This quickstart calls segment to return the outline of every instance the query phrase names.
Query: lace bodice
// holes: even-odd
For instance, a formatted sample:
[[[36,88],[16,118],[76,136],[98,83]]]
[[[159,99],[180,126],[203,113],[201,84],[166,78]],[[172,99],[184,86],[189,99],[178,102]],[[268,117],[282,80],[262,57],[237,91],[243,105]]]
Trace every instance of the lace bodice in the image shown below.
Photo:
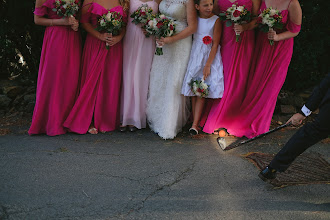
[[[186,26],[187,28],[187,20],[186,5],[188,1],[189,0],[164,0],[160,3],[159,7],[159,11],[164,14],[168,17],[174,20],[175,20],[176,26],[177,24],[176,29],[178,32],[182,31]]]

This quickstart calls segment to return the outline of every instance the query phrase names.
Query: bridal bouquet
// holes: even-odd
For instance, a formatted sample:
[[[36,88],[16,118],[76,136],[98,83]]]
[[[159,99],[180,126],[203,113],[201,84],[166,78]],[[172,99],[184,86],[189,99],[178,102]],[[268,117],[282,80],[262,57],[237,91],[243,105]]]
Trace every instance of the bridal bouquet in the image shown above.
[[[282,29],[283,28],[283,24],[282,20],[283,18],[280,11],[272,8],[273,7],[270,7],[266,9],[258,16],[257,23],[263,32],[267,33],[268,32],[274,28],[278,29]],[[274,41],[273,40],[269,40],[270,45],[274,45]]]
[[[112,33],[113,36],[119,35],[120,31],[125,25],[125,23],[122,16],[119,12],[111,12],[109,11],[108,13],[101,16],[98,21],[98,25],[96,29],[98,31],[108,33]],[[106,45],[106,49],[109,49],[109,45],[107,43]]]
[[[145,24],[145,29],[148,35],[153,35],[157,38],[159,39],[162,37],[168,37],[172,36],[175,32],[175,24],[173,20],[168,18],[163,14],[157,14],[157,16],[151,20],[150,19],[146,25]],[[156,46],[156,50],[155,54],[158,55],[163,55],[162,47],[157,44]]]
[[[71,17],[76,15],[80,7],[80,1],[78,0],[56,0],[54,3],[54,7],[52,10],[62,17]]]
[[[233,23],[241,24],[250,22],[251,20],[251,12],[244,6],[238,6],[235,4],[233,4],[231,8],[230,6],[225,12],[219,14],[220,19],[224,21],[226,20],[226,25],[227,27],[232,26]],[[240,38],[240,35],[236,33],[236,42],[239,42]]]
[[[150,20],[154,18],[153,12],[152,8],[151,8],[146,4],[142,4],[139,8],[130,15],[131,18],[133,18],[132,23],[136,24],[142,24],[142,26],[146,25],[148,22]]]
[[[191,90],[196,96],[201,97],[207,97],[209,92],[208,88],[210,87],[205,83],[203,79],[192,79],[189,84],[189,85],[191,88]]]

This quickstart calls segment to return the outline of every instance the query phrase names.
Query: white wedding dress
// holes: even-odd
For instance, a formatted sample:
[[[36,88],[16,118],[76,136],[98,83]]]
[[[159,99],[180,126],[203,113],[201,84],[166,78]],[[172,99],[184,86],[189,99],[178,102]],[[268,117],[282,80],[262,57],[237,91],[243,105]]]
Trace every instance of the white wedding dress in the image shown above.
[[[147,117],[150,128],[164,139],[173,139],[186,123],[189,115],[189,99],[181,95],[182,84],[186,71],[189,59],[190,52],[192,44],[192,36],[163,46],[163,55],[159,56],[155,55],[153,61],[150,77],[149,92],[147,104]],[[180,32],[187,27],[187,23],[186,4],[188,0],[163,0],[159,6],[159,11],[175,21],[176,25],[176,34]]]

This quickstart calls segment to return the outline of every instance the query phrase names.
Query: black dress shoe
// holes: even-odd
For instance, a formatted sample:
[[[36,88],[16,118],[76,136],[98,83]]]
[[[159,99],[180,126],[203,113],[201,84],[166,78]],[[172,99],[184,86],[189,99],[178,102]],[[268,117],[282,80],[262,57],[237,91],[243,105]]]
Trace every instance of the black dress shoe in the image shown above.
[[[276,178],[276,170],[271,168],[268,165],[265,169],[260,172],[258,176],[264,181],[267,182]]]
[[[120,132],[125,132],[127,128],[127,126],[120,126],[119,129]]]

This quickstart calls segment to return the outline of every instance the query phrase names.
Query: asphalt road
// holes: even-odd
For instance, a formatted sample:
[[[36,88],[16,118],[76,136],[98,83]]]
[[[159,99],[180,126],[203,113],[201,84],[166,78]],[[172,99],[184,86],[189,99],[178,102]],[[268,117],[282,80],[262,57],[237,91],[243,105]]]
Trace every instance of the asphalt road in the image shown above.
[[[0,136],[0,219],[190,219],[299,219],[330,219],[330,185],[322,184],[292,186],[276,189],[256,177],[259,171],[254,165],[241,156],[249,152],[276,153],[294,132],[294,129],[290,128],[224,153],[217,145],[215,135],[206,135],[193,139],[186,133],[180,133],[176,139],[164,141],[149,130],[127,133],[113,132],[95,135],[82,135],[70,134],[54,137],[39,135],[30,137],[24,131]],[[319,152],[330,163],[330,152],[329,143],[319,143],[308,151]]]

